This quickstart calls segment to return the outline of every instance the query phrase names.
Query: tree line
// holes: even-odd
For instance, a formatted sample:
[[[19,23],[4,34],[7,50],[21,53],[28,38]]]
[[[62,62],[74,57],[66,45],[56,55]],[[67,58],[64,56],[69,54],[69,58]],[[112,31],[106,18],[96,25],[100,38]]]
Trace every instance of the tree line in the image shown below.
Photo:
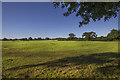
[[[12,39],[10,39],[4,38],[0,40],[5,41],[14,41],[18,40],[25,41],[38,40],[52,40],[65,41],[115,41],[120,39],[120,30],[112,29],[110,33],[107,34],[107,36],[103,36],[97,37],[97,34],[94,32],[84,32],[82,36],[82,38],[75,37],[77,36],[73,33],[70,33],[68,38],[48,38],[50,37],[42,38],[40,37],[36,38],[28,37],[30,38],[26,38],[16,39],[18,38]]]

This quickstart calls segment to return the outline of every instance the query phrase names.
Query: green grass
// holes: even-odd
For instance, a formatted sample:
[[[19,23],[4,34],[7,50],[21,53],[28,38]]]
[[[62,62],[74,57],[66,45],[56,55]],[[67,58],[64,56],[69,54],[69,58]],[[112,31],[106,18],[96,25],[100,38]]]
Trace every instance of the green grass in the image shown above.
[[[3,78],[49,78],[95,78],[93,77],[102,78],[120,78],[120,68],[118,68],[118,58],[120,58],[117,53],[118,53],[118,42],[114,42],[94,41],[59,41],[51,40],[47,41],[43,40],[45,41],[2,41],[2,66],[2,71]]]

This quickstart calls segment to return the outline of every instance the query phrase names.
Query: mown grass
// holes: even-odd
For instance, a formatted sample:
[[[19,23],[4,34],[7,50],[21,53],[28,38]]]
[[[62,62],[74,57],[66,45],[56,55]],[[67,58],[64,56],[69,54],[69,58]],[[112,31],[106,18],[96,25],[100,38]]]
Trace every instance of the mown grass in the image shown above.
[[[120,58],[118,55],[118,42],[114,42],[94,41],[58,41],[52,40],[46,41],[48,40],[44,41],[3,41],[2,44],[2,61],[3,59],[2,68],[3,73],[2,71],[3,78],[95,78],[93,77],[100,78],[120,78],[120,69],[118,66],[118,59],[120,59]]]

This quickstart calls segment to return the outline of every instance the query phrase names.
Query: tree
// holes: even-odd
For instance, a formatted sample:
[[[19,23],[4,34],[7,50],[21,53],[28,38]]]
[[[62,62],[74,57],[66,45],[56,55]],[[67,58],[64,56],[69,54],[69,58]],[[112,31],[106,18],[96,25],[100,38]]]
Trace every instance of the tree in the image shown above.
[[[27,38],[24,38],[25,41],[27,41]]]
[[[6,38],[1,39],[4,41],[5,41],[9,40]]]
[[[20,40],[16,38],[15,38],[14,40]]]
[[[25,38],[21,38],[20,40],[27,41],[29,39]]]
[[[34,38],[34,40],[37,40],[37,38]]]
[[[82,38],[85,38],[83,39],[90,41],[88,40],[92,40],[92,39],[97,37],[97,34],[94,32],[85,32],[84,34],[83,32]]]
[[[75,39],[75,35],[76,36],[74,33],[70,33],[68,38],[66,38],[70,40]]]
[[[73,13],[77,14],[75,15],[77,16],[79,16],[84,19],[80,22],[79,26],[85,25],[89,23],[91,18],[94,22],[102,19],[103,17],[104,21],[108,20],[112,17],[114,17],[114,18],[118,15],[117,13],[119,10],[120,6],[120,2],[55,2],[53,3],[55,8],[57,7],[66,8],[67,8],[67,12],[66,12],[62,15],[67,16],[68,16]]]
[[[106,37],[102,36],[98,37],[97,37],[94,39],[92,40],[99,41],[106,41],[107,40]]]
[[[103,36],[101,36],[100,39],[103,40],[106,38]]]
[[[27,38],[30,40],[33,40],[32,37]]]
[[[38,40],[42,40],[42,38],[40,37],[38,37]]]
[[[118,30],[112,29],[110,33],[107,35],[107,39],[111,41],[114,40],[118,40],[120,35],[118,33],[120,32]]]
[[[84,41],[84,39],[83,38],[79,38],[78,37],[79,41]]]
[[[52,40],[64,41],[66,40],[66,38],[62,38],[58,37],[60,38],[55,38]]]
[[[50,38],[48,37],[46,37],[45,40],[50,40]]]

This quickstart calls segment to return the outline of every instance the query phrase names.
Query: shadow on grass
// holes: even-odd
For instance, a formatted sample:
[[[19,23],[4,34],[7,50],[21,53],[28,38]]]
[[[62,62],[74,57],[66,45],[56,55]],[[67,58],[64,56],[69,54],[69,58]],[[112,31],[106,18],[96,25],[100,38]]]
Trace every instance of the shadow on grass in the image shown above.
[[[120,67],[119,67],[116,65],[110,65],[108,66],[102,67],[97,69],[97,71],[98,71],[107,76],[108,74],[109,76],[116,75],[120,75]]]
[[[118,57],[118,53],[96,53],[98,54],[84,55],[73,57],[68,57],[60,59],[53,61],[51,61],[44,63],[32,65],[26,65],[10,68],[6,70],[16,70],[29,68],[34,67],[45,65],[47,65],[49,67],[66,67],[70,65],[68,64],[72,65],[76,65],[87,64],[101,64],[101,65],[105,63],[110,63],[114,61],[115,60],[111,60],[108,58],[116,58],[116,59],[120,57],[119,55]]]
[[[110,58],[115,58],[117,62],[117,65],[109,65],[102,67],[98,68],[97,70],[102,73],[102,74],[111,76],[116,75],[120,75],[120,53],[118,53],[117,52],[116,57],[112,57]]]

